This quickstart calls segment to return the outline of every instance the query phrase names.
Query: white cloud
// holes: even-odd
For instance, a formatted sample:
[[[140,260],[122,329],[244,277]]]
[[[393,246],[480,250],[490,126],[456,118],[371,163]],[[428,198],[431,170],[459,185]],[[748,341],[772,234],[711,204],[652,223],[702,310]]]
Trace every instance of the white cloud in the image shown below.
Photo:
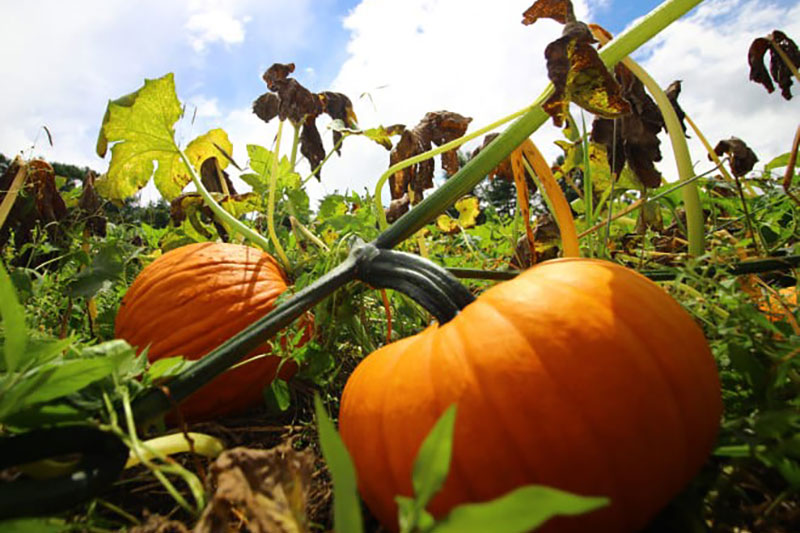
[[[245,36],[244,24],[249,21],[251,17],[244,17],[240,20],[234,17],[230,13],[217,9],[192,14],[184,27],[189,31],[191,45],[196,52],[204,52],[209,43],[222,42],[228,45],[242,43]]]
[[[749,81],[748,48],[753,39],[779,28],[795,38],[800,37],[800,4],[784,6],[767,1],[707,0],[691,15],[674,23],[634,56],[663,87],[676,79],[683,79],[683,91],[680,98],[681,105],[697,124],[713,146],[717,141],[734,136],[742,138],[759,156],[762,164],[789,150],[800,115],[800,98],[797,81],[793,87],[795,98],[787,102],[776,92],[769,95],[762,86]],[[675,180],[675,165],[666,137],[662,135],[662,148],[665,158],[660,167],[669,181]],[[697,170],[710,169],[705,150],[693,134],[689,144],[693,159],[698,162]]]
[[[446,109],[473,117],[470,132],[528,104],[548,82],[543,54],[546,44],[559,35],[562,27],[545,19],[528,28],[519,23],[522,13],[531,2],[496,2],[488,9],[485,2],[473,0],[416,0],[400,2],[389,0],[363,0],[343,22],[351,32],[347,59],[334,83],[334,88],[353,97],[362,126],[397,123],[416,124],[426,111]],[[791,36],[800,37],[800,5],[781,7],[767,1],[707,0],[700,8],[667,29],[636,56],[664,88],[675,79],[685,80],[681,103],[713,142],[734,135],[741,137],[761,155],[762,163],[788,150],[800,112],[800,94],[789,103],[748,80],[747,50],[751,40],[781,26]],[[337,189],[372,190],[380,174],[388,167],[388,152],[363,140],[347,139],[341,159],[334,157],[326,167],[323,184],[310,189],[315,196]],[[552,143],[561,134],[548,123],[531,136],[549,159],[561,153]],[[667,135],[661,134],[664,160],[659,166],[669,182],[677,178]],[[576,3],[577,16],[592,20],[590,11],[607,7],[606,0]],[[692,157],[700,163],[698,170],[709,169],[703,147],[694,139],[690,141]],[[357,97],[366,91],[370,97]]]
[[[176,72],[176,83],[181,101],[192,101],[198,105],[198,115],[223,117],[230,112],[213,93],[215,89],[204,84],[205,74],[218,66],[206,64],[209,50],[214,46],[233,47],[250,44],[252,49],[277,54],[304,42],[311,10],[310,0],[285,0],[265,2],[257,0],[215,1],[181,0],[169,1],[109,2],[105,0],[86,0],[80,3],[33,0],[24,2],[5,2],[0,20],[0,61],[4,73],[0,91],[0,152],[11,156],[22,151],[27,155],[39,155],[53,161],[69,162],[105,171],[108,163],[94,155],[95,141],[107,101],[128,93],[141,86],[144,78],[154,78],[168,72]],[[35,150],[29,150],[44,124],[53,134],[53,148],[40,134]],[[246,21],[258,22],[259,31],[251,35],[243,31]],[[191,45],[192,38],[202,41],[205,52],[199,55]],[[254,80],[261,67],[254,62]],[[188,77],[200,82],[186,83]]]

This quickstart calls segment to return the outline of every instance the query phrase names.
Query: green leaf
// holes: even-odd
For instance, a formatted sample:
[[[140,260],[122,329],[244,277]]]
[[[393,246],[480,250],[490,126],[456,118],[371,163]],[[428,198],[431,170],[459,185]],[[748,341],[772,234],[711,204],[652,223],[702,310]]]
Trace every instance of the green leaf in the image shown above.
[[[109,119],[101,128],[108,141],[115,142],[111,150],[112,156],[108,172],[96,181],[96,189],[103,197],[119,200],[132,196],[147,184],[152,175],[159,192],[169,200],[177,197],[186,184],[184,180],[186,173],[174,140],[174,124],[181,116],[182,110],[176,94],[173,74],[169,73],[160,79],[146,80],[144,86],[138,90],[131,106],[109,103]],[[154,162],[159,163],[155,169]]]
[[[0,530],[4,533],[56,533],[64,531],[70,531],[74,528],[66,524],[64,520],[55,518],[23,518],[0,521]]]
[[[153,381],[162,378],[170,377],[176,375],[187,366],[188,361],[181,356],[174,356],[160,359],[152,363],[148,370],[146,375],[149,380]]]
[[[255,191],[262,194],[268,191],[274,158],[274,153],[259,145],[247,145],[247,149],[250,160],[249,166],[256,174],[245,174],[241,176],[243,180],[253,187]],[[300,186],[301,178],[298,174],[292,171],[291,164],[287,157],[283,156],[278,162],[277,175],[276,182],[279,188],[287,188],[292,189]]]
[[[790,153],[788,152],[776,157],[769,162],[764,167],[766,171],[770,171],[774,169],[779,168],[786,167],[788,164]]]
[[[412,482],[416,501],[420,509],[424,509],[436,493],[440,490],[446,479],[449,471],[451,457],[457,405],[453,404],[445,411],[428,434],[421,446],[414,463],[412,474]]]
[[[517,489],[489,502],[457,506],[442,520],[435,525],[430,533],[483,533],[489,531],[493,533],[524,533],[538,527],[554,516],[571,516],[583,514],[608,505],[609,499],[600,497],[585,497],[546,487],[534,485],[529,485]]]
[[[423,531],[428,531],[434,524],[434,519],[431,514],[424,510],[419,509],[417,503],[414,499],[402,496],[396,496],[395,500],[398,506],[398,520],[401,533]]]
[[[111,357],[88,359],[56,360],[28,371],[15,385],[5,392],[0,400],[0,421],[20,411],[36,404],[43,403],[78,391],[90,384],[111,374],[128,355],[123,353],[118,353]]]
[[[321,449],[332,477],[334,490],[334,530],[343,533],[363,533],[363,525],[357,487],[355,469],[351,458],[344,444],[327,414],[319,396],[315,395],[315,408]]]
[[[124,258],[120,249],[115,245],[106,245],[101,247],[97,255],[93,258],[91,267],[78,273],[70,286],[73,296],[91,298],[101,290],[109,288],[113,282],[119,278],[124,270]]]
[[[265,388],[263,395],[268,409],[272,412],[285,412],[289,407],[291,403],[291,398],[288,383],[284,380],[280,378],[275,378],[269,387]]]
[[[11,281],[5,269],[0,263],[0,315],[2,315],[5,339],[4,344],[4,367],[7,372],[12,372],[17,369],[25,354],[28,337],[25,322],[24,310],[18,300]]]
[[[107,152],[108,140],[105,134],[105,127],[110,118],[110,111],[112,104],[121,107],[131,107],[135,101],[141,89],[140,89],[129,94],[123,96],[115,100],[109,100],[102,122],[96,145],[96,152],[100,158],[104,158]]]

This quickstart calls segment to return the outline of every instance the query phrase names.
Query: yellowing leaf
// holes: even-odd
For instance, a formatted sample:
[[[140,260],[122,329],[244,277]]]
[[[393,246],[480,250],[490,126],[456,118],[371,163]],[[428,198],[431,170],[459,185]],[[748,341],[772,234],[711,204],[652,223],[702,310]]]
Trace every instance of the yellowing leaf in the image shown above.
[[[479,203],[478,198],[470,196],[462,198],[455,203],[455,207],[459,213],[458,225],[459,225],[463,228],[467,229],[475,226],[477,218],[480,213]]]
[[[226,168],[230,161],[225,157],[220,157],[221,153],[217,146],[221,147],[228,154],[232,153],[233,148],[226,132],[222,128],[217,128],[209,131],[205,134],[198,137],[191,141],[187,147],[185,153],[190,162],[199,170],[203,162],[210,157],[217,157],[218,162],[220,169]]]
[[[458,223],[452,218],[446,214],[442,214],[437,218],[436,223],[438,228],[443,232],[447,234],[453,234],[458,232]]]
[[[174,124],[181,117],[182,109],[176,95],[173,74],[169,73],[160,79],[145,80],[145,84],[138,92],[132,105],[109,104],[109,121],[102,126],[107,141],[116,143],[111,147],[112,157],[108,172],[95,182],[98,192],[106,198],[121,200],[134,194],[144,187],[152,175],[159,192],[168,199],[178,196],[185,183],[179,184],[175,178],[182,173],[182,165],[174,139]]]

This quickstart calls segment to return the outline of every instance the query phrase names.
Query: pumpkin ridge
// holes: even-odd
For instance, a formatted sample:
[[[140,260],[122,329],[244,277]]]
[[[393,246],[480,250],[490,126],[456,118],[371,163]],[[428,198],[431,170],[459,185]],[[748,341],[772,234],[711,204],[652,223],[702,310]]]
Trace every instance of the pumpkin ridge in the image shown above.
[[[688,471],[693,468],[690,464],[690,457],[689,450],[692,449],[691,442],[690,429],[684,415],[684,410],[679,398],[679,394],[672,380],[671,375],[658,357],[652,357],[650,358],[657,367],[659,371],[659,377],[664,381],[669,392],[669,397],[676,411],[678,422],[683,438],[681,439],[684,445],[682,452],[683,460],[679,462],[684,465],[684,472],[682,472],[681,479],[690,478],[694,473]],[[636,329],[626,321],[619,321],[620,326],[628,332],[630,338],[634,339],[637,344],[650,350],[650,345]]]
[[[381,441],[380,449],[384,451],[383,456],[388,467],[388,471],[391,477],[394,496],[400,495],[401,487],[413,486],[410,476],[413,470],[413,463],[407,480],[403,481],[403,465],[397,465],[391,458],[396,457],[402,458],[402,454],[392,453],[392,446],[399,443],[391,434],[395,427],[385,419],[390,412],[386,407],[386,401],[395,388],[396,377],[394,372],[397,366],[404,357],[405,353],[410,352],[415,353],[411,350],[422,341],[423,334],[411,338],[415,342],[411,342],[403,353],[395,353],[397,350],[392,350],[393,361],[385,374],[390,377],[383,390],[383,394],[381,399],[379,413],[380,428],[376,429]]]
[[[579,402],[574,401],[570,394],[558,392],[560,398],[577,414],[576,418],[582,421],[587,434],[592,438],[595,449],[602,450],[601,456],[607,459],[602,463],[604,475],[610,482],[611,494],[591,495],[585,496],[603,496],[609,498],[612,502],[610,507],[605,512],[613,512],[616,517],[615,521],[621,520],[626,526],[626,531],[630,528],[626,510],[614,505],[614,500],[624,493],[620,490],[623,486],[617,472],[616,465],[609,460],[613,455],[601,433],[597,431],[594,421],[586,413]],[[555,385],[554,391],[565,391],[569,389],[561,380],[557,379],[556,375],[548,366],[546,358],[538,356],[538,349],[527,335],[521,334],[530,348],[537,356],[545,373]],[[506,314],[492,304],[493,298],[483,300],[488,304],[501,316],[518,331],[520,331],[513,319],[515,315],[511,313]],[[550,291],[564,286],[564,282],[557,280],[548,280],[549,284],[546,290]],[[499,302],[503,304],[502,295]],[[577,292],[575,288],[569,287]],[[538,280],[536,284],[538,289]]]
[[[158,313],[160,320],[149,320],[141,324],[128,321],[124,322],[129,329],[133,329],[135,333],[129,336],[133,338],[143,337],[147,338],[156,337],[155,332],[163,328],[163,323],[172,324],[171,335],[166,339],[171,343],[167,345],[171,351],[173,345],[183,345],[197,337],[197,331],[201,331],[205,338],[212,330],[226,328],[232,330],[228,338],[250,322],[243,320],[243,316],[263,316],[265,311],[270,312],[274,306],[274,302],[282,291],[276,290],[277,294],[265,293],[258,300],[250,299],[247,303],[248,312],[244,314],[234,311],[229,308],[221,311],[222,305],[218,305],[216,314],[205,314],[196,322],[175,324],[174,315],[185,316],[187,311],[183,308],[166,302],[164,303],[170,307],[166,310],[151,306],[146,307],[150,313]],[[217,328],[210,327],[220,322],[220,316],[224,313],[230,315],[241,327],[231,327],[229,322],[224,322]],[[126,334],[123,328],[116,332],[117,336]],[[159,352],[165,349],[159,346]]]
[[[447,324],[437,326],[437,329],[433,331],[433,335],[435,344],[435,350],[428,353],[442,354],[460,352],[464,352],[455,348],[463,346],[459,335],[447,334],[457,328],[448,326],[448,324],[455,322],[455,319]],[[451,459],[450,470],[448,474],[448,480],[452,475],[454,481],[451,482],[462,488],[464,493],[466,493],[470,501],[478,501],[478,493],[460,461],[456,461],[454,455]],[[436,411],[434,413],[434,419],[438,419],[451,404],[444,405],[436,393],[438,387],[433,384],[431,386],[435,400]],[[445,365],[437,364],[433,364],[433,357],[429,356],[430,368],[440,368]],[[456,425],[458,422],[459,411],[457,407],[456,418]],[[444,344],[446,344],[447,350],[439,348]],[[458,403],[458,397],[456,399],[452,403]],[[448,342],[444,343],[446,335]],[[455,365],[449,364],[450,368]],[[430,370],[427,374],[431,375]]]
[[[478,387],[479,392],[484,404],[489,408],[486,411],[496,413],[499,418],[502,422],[500,425],[503,431],[504,439],[512,444],[518,457],[522,458],[525,462],[526,469],[526,473],[533,473],[535,478],[540,477],[535,475],[537,470],[527,462],[527,454],[525,448],[517,441],[515,432],[509,430],[509,426],[503,418],[503,414],[507,410],[500,408],[495,400],[489,394],[495,387],[488,387],[483,384],[479,376],[481,373],[475,370],[476,365],[471,358],[472,350],[464,349],[461,353],[464,362]],[[462,328],[458,328],[460,333],[458,337],[463,346],[469,347],[468,339],[472,338],[469,332],[461,331]],[[499,315],[496,309],[490,305],[480,307],[476,306],[474,313],[479,309],[486,309]],[[505,319],[502,315],[500,318]]]
[[[169,287],[185,282],[199,281],[206,277],[211,278],[218,272],[218,268],[207,268],[203,266],[181,265],[181,270],[170,269],[165,275],[147,279],[136,287],[132,285],[130,299],[147,298],[152,291],[159,292]],[[251,268],[247,265],[243,265],[229,262],[236,267],[235,271],[250,275],[244,280],[230,285],[251,283],[276,282],[280,281],[285,285],[285,279],[269,269],[257,268]]]

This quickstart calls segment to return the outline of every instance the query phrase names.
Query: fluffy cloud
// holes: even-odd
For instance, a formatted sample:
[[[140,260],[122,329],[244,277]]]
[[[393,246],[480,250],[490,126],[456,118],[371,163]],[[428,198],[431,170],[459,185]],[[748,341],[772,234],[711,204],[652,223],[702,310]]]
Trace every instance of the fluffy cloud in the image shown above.
[[[401,122],[412,126],[429,110],[449,109],[474,118],[470,132],[530,103],[547,82],[543,51],[547,43],[559,35],[562,27],[546,19],[529,28],[520,24],[521,14],[531,2],[498,2],[488,8],[485,2],[469,0],[416,0],[399,3],[391,0],[363,0],[344,22],[351,33],[347,57],[333,86],[351,96],[369,93],[356,100],[356,109],[363,126]],[[800,96],[789,102],[748,81],[747,49],[751,40],[779,26],[794,38],[800,37],[800,5],[777,4],[767,0],[707,0],[702,6],[671,26],[634,56],[664,87],[677,78],[684,81],[682,104],[712,142],[735,135],[743,138],[760,154],[763,162],[788,150],[797,122]],[[327,167],[324,183],[311,190],[317,195],[336,189],[373,189],[378,177],[388,167],[388,153],[364,140],[347,140],[341,160],[335,157]],[[561,134],[548,124],[531,136],[549,159],[561,153],[552,143]],[[667,137],[662,135],[664,161],[659,165],[668,181],[676,179],[676,169]],[[576,2],[577,17],[592,21],[592,10],[615,8],[604,1]],[[689,144],[699,172],[709,168],[703,148],[695,138]]]
[[[244,24],[250,21],[250,17],[245,17],[240,20],[221,10],[212,10],[192,14],[184,27],[191,33],[190,41],[193,48],[196,52],[204,52],[209,43],[222,42],[226,44],[237,44],[243,42],[245,34]]]
[[[740,137],[760,156],[762,164],[789,150],[800,115],[800,94],[794,84],[795,98],[787,102],[776,92],[768,95],[762,86],[749,81],[747,51],[752,40],[778,28],[796,39],[800,38],[800,4],[778,3],[762,0],[755,1],[733,0],[708,0],[689,16],[675,22],[634,56],[663,87],[677,79],[684,80],[680,103],[712,144],[732,136]],[[710,168],[705,150],[693,134],[688,144],[698,172]],[[661,166],[662,172],[671,182],[676,176],[675,165],[668,146],[662,145],[665,159]]]

